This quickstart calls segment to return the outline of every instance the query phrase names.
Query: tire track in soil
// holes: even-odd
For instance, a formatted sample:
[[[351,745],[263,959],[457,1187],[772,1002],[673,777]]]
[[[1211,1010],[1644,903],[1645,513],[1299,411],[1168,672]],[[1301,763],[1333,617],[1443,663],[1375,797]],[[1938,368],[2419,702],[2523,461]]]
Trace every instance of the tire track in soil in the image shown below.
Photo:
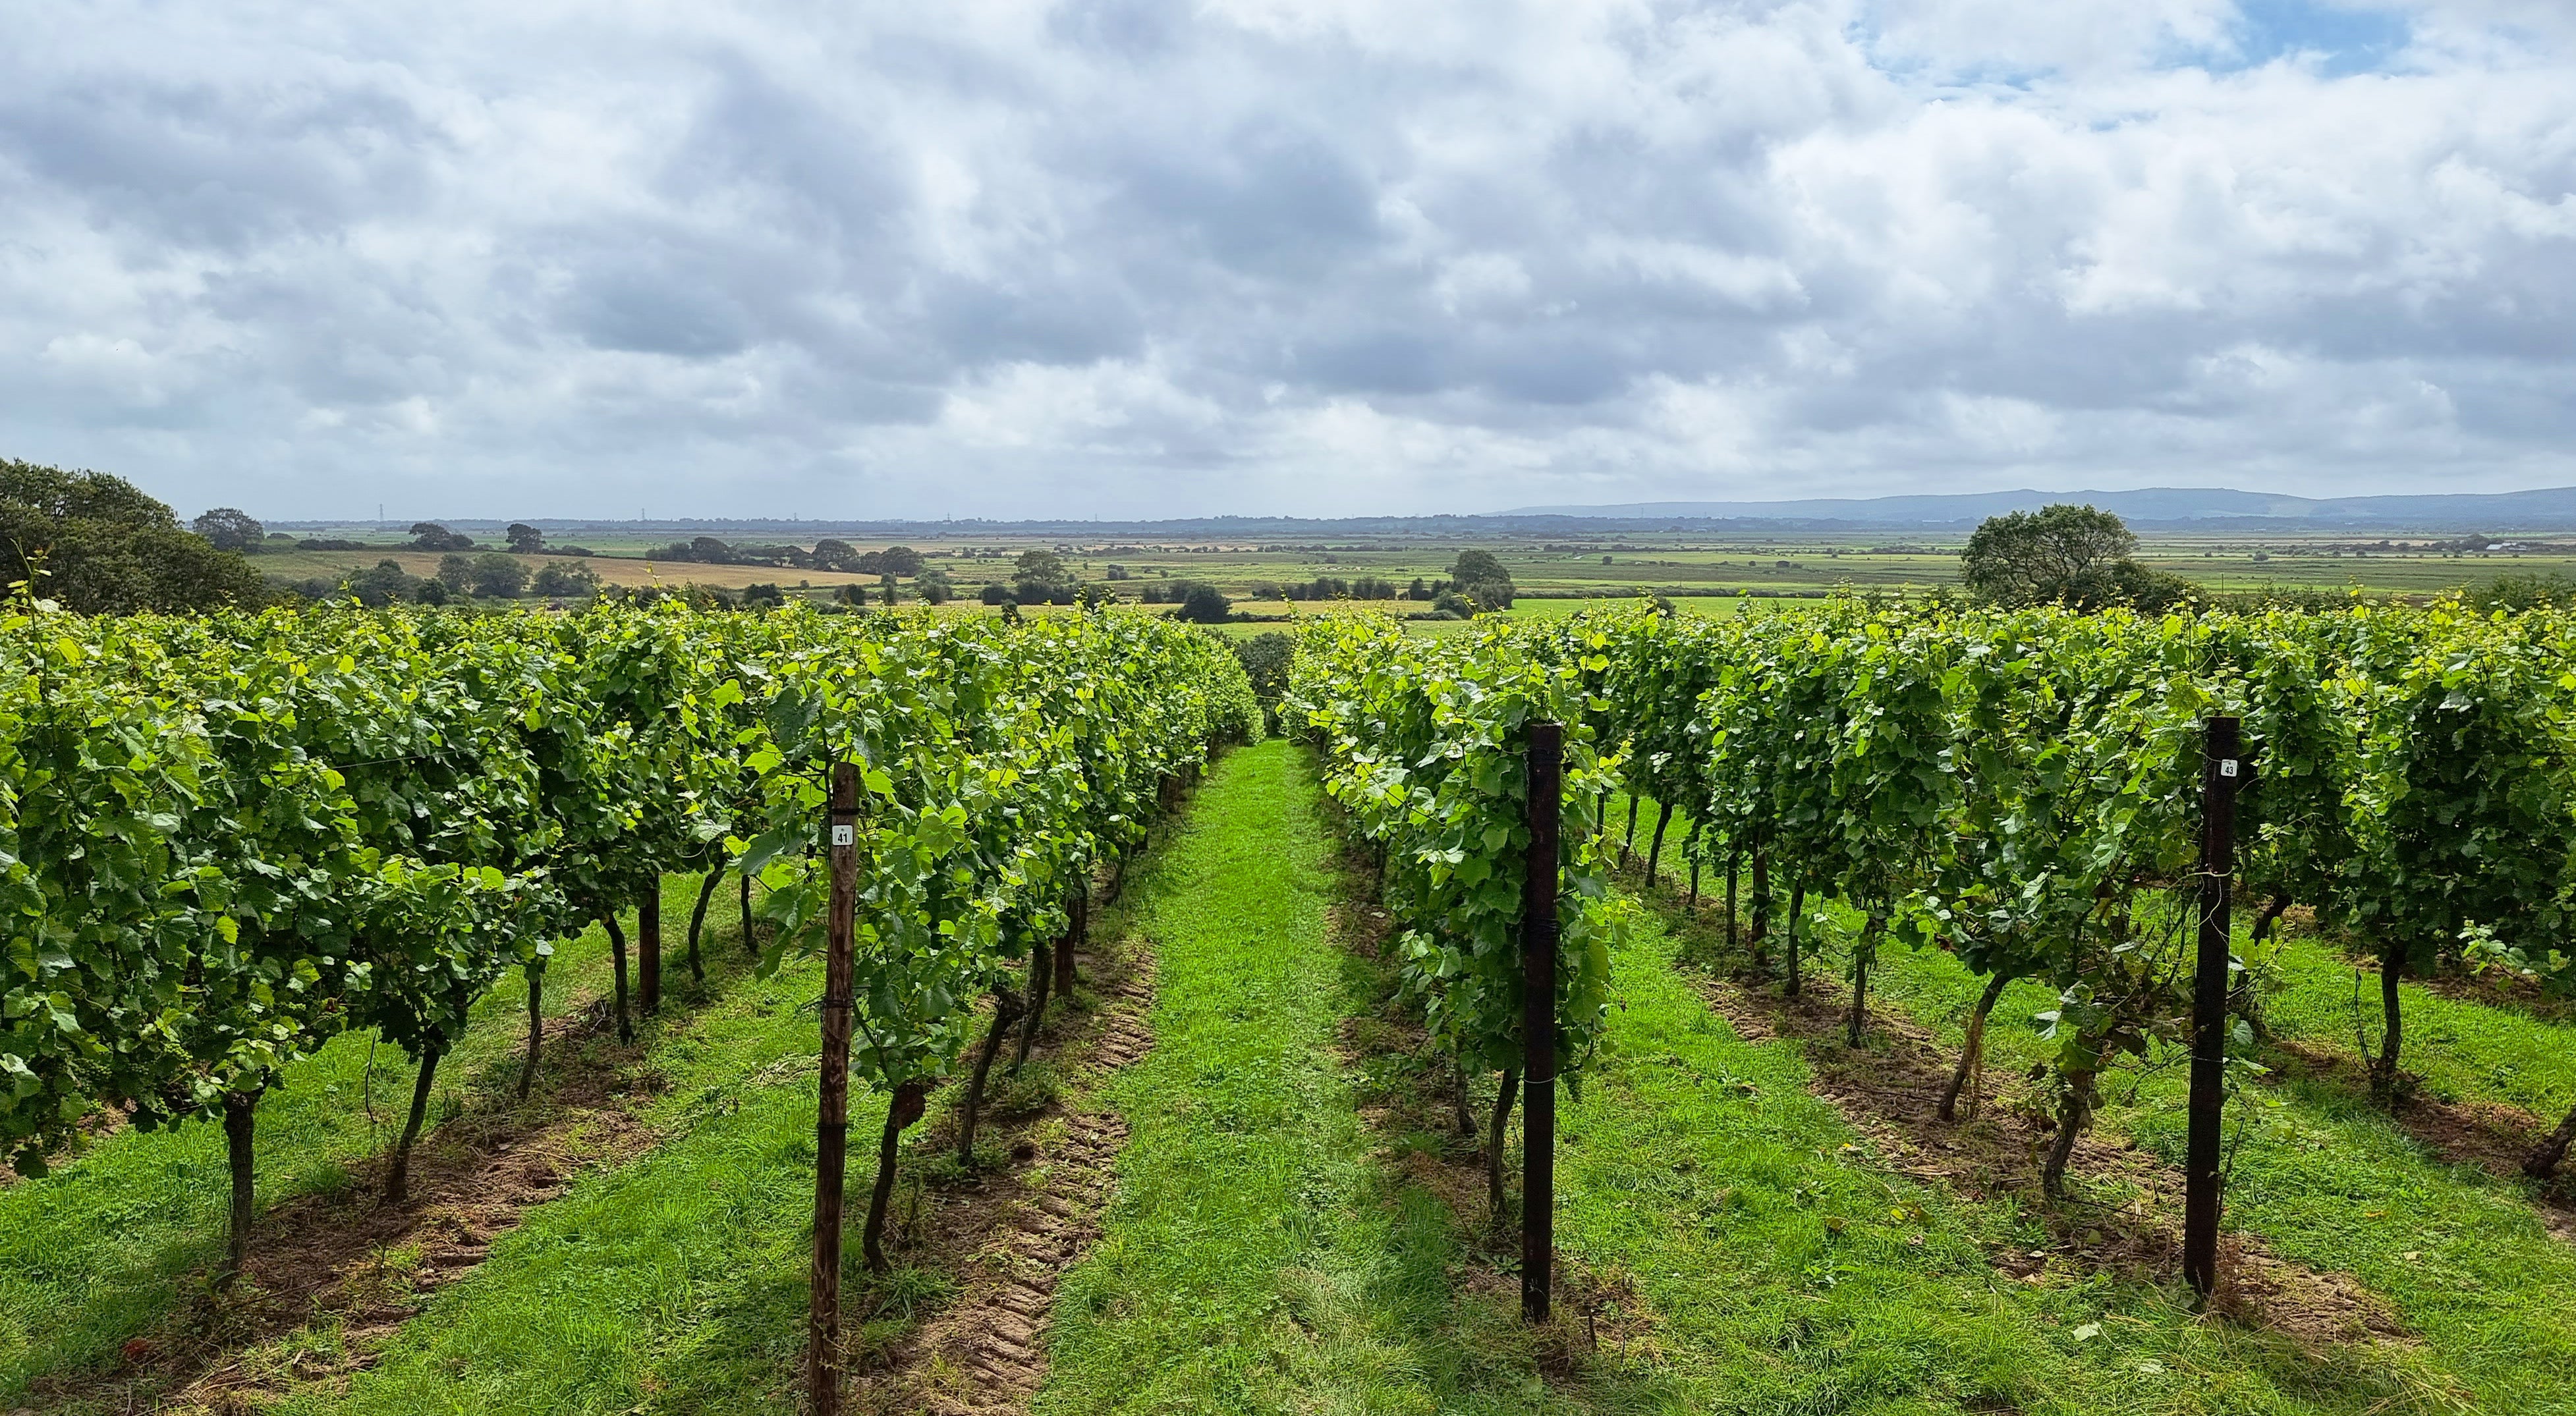
[[[1150,1052],[1156,962],[1141,944],[1109,953],[1078,953],[1078,970],[1100,1002],[1074,1030],[1064,1030],[1061,1012],[1040,1034],[1056,1033],[1054,1045],[1034,1053],[1066,1069],[1066,1085],[1056,1102],[1023,1116],[988,1116],[987,1132],[1006,1144],[1010,1164],[935,1191],[909,1246],[959,1285],[952,1299],[875,1362],[861,1347],[863,1325],[851,1325],[844,1356],[854,1410],[873,1413],[926,1412],[934,1416],[987,1416],[1024,1411],[1047,1374],[1046,1339],[1057,1285],[1101,1236],[1100,1216],[1114,1189],[1114,1163],[1129,1134],[1124,1118],[1096,1103],[1101,1083]],[[953,1127],[920,1142],[933,1150],[954,1146]]]
[[[659,1139],[632,1109],[661,1090],[659,1074],[628,1072],[642,1049],[607,1043],[615,1024],[605,999],[546,1022],[546,1073],[533,1103],[502,1112],[466,1113],[425,1132],[412,1153],[408,1201],[388,1205],[379,1196],[389,1152],[366,1157],[337,1191],[297,1195],[268,1208],[254,1224],[242,1277],[227,1296],[200,1291],[158,1331],[127,1341],[117,1370],[42,1377],[28,1389],[36,1410],[67,1400],[169,1412],[247,1412],[305,1383],[345,1381],[372,1366],[385,1344],[435,1291],[470,1273],[529,1208],[560,1196],[585,1169],[631,1161]],[[299,1329],[338,1325],[337,1341],[285,1354],[266,1349]]]
[[[2141,1282],[2170,1283],[2180,1272],[2183,1175],[2157,1158],[2088,1130],[2069,1157],[2069,1175],[2086,1183],[2129,1187],[2133,1197],[2116,1207],[2076,1198],[2049,1204],[2038,1193],[2040,1162],[2053,1137],[2054,1120],[1992,1100],[1956,1124],[1938,1121],[1937,1106],[1957,1059],[1942,1052],[1929,1030],[1890,1009],[1872,1009],[1865,1046],[1852,1050],[1843,1041],[1849,995],[1840,978],[1807,976],[1799,999],[1772,994],[1767,979],[1722,978],[1692,967],[1686,975],[1695,990],[1748,1041],[1797,1040],[1810,1073],[1809,1092],[1834,1106],[1891,1171],[1979,1200],[2025,1190],[2056,1242],[2044,1251],[2004,1249],[1989,1253],[1997,1271],[2024,1283],[2042,1283],[2053,1260],[2086,1271],[2119,1271]],[[2279,1333],[2314,1349],[2338,1343],[2408,1339],[2390,1304],[2350,1275],[2313,1270],[2272,1254],[2258,1236],[2238,1231],[2220,1234],[2220,1284],[2211,1306],[2244,1325]],[[1963,1094],[1963,1112],[1976,1101]]]

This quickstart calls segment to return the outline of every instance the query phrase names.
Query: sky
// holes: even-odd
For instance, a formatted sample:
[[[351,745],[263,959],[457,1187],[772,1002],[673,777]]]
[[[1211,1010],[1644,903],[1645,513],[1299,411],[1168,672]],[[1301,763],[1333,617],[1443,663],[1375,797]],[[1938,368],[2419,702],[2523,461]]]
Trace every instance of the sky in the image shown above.
[[[182,512],[229,504],[263,517],[995,518],[1468,513],[1530,505],[2210,484],[2319,495],[2576,485],[2576,4],[2568,0],[1469,0],[945,0],[938,5],[69,3],[0,4],[0,455],[124,474]]]

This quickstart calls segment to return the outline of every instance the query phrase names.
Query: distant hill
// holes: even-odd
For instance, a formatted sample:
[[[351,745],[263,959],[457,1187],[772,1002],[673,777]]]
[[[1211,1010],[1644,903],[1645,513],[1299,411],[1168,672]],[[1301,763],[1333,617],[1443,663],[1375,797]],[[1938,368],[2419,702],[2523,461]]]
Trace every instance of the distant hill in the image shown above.
[[[1518,508],[1502,517],[1563,517],[1622,521],[1727,520],[1872,527],[1971,525],[1988,517],[2058,503],[2085,503],[2116,513],[2134,525],[2208,527],[2211,522],[2248,527],[2368,527],[2373,529],[2523,531],[2576,528],[2576,486],[2495,494],[2425,494],[2321,499],[2220,488],[2153,488],[2124,491],[2045,492],[2036,490],[1946,495],[1902,495],[1863,499],[1816,499],[1758,502],[1667,502]]]
[[[2576,487],[2496,494],[2441,494],[2320,499],[2225,489],[2155,488],[2125,491],[2011,492],[1752,502],[1666,502],[1525,508],[1492,514],[1319,518],[1227,516],[1158,520],[797,520],[777,518],[630,521],[530,518],[552,541],[600,536],[669,538],[698,533],[809,542],[820,535],[958,542],[984,535],[1205,541],[1238,545],[1276,539],[1345,536],[1443,542],[1484,537],[1592,537],[1629,531],[1772,535],[1785,531],[1963,530],[1990,516],[2062,502],[2088,503],[2115,512],[2139,530],[2317,531],[2374,533],[2481,532],[2493,534],[2576,533]],[[332,522],[266,519],[271,531],[401,537],[410,522]],[[454,531],[496,540],[508,518],[466,516],[440,519]]]

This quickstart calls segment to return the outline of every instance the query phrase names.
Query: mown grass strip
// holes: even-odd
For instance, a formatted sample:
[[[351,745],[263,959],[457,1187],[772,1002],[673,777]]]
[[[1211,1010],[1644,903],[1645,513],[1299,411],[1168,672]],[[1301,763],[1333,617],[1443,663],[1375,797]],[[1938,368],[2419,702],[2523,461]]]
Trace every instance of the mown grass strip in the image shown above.
[[[1616,959],[1619,1005],[1581,1100],[1566,1105],[1558,1230],[1565,1249],[1597,1274],[1632,1283],[1659,1322],[1650,1346],[1689,1393],[1687,1409],[1717,1411],[2311,1412],[2404,1409],[2426,1390],[2411,1356],[2354,1346],[2312,1356],[2288,1341],[2193,1318],[2176,1289],[2068,1269],[2032,1285],[1996,1272],[1991,1253],[2049,1246],[2048,1229],[2014,1201],[1978,1202],[1886,1171],[1836,1109],[1812,1095],[1799,1043],[1743,1041],[1698,995],[1662,922],[1646,913]]]
[[[810,1005],[820,991],[820,969],[807,963],[765,980],[743,975],[652,1053],[667,1085],[642,1115],[670,1138],[630,1165],[589,1175],[558,1200],[533,1208],[474,1274],[442,1293],[345,1392],[326,1386],[299,1391],[278,1409],[293,1413],[736,1411],[793,1408],[801,1361],[813,1179],[815,1024]],[[883,1096],[861,1090],[852,1096],[852,1126],[882,1124]]]
[[[1038,1413],[1225,1411],[1513,1412],[1658,1409],[1652,1377],[1554,1385],[1540,1376],[1540,1345],[1512,1321],[1514,1293],[1505,1283],[1476,1284],[1461,1218],[1426,1188],[1402,1181],[1396,1156],[1360,1119],[1338,1044],[1342,1020],[1376,1006],[1374,969],[1334,947],[1327,912],[1344,883],[1332,866],[1312,768],[1302,749],[1275,741],[1232,754],[1211,776],[1175,844],[1135,885],[1135,922],[1160,960],[1154,1050],[1109,1089],[1132,1129],[1104,1239],[1059,1292],[1050,1379],[1033,1406]]]
[[[52,1175],[0,1187],[0,1402],[40,1377],[113,1365],[121,1344],[153,1334],[201,1296],[186,1281],[220,1256],[224,1240],[226,1163],[220,1127],[196,1124],[157,1133],[125,1131],[106,1138]],[[257,1134],[257,1197],[263,1211],[295,1196],[337,1192],[354,1183],[354,1171],[398,1137],[415,1071],[398,1048],[371,1046],[372,1034],[349,1034],[289,1071],[285,1085],[262,1099]],[[470,1028],[442,1069],[436,1117],[458,1107],[511,1108],[525,1032],[525,984],[513,972],[477,1004]],[[604,934],[596,928],[560,947],[548,971],[545,1014],[556,1020],[589,1008],[609,992],[611,971]],[[683,941],[677,928],[666,942],[666,1025],[645,1030],[646,1067],[664,1068],[663,1048],[688,1049]],[[704,948],[727,964],[740,947],[730,910],[712,910]],[[695,877],[674,876],[666,885],[665,916],[683,924],[695,897]]]

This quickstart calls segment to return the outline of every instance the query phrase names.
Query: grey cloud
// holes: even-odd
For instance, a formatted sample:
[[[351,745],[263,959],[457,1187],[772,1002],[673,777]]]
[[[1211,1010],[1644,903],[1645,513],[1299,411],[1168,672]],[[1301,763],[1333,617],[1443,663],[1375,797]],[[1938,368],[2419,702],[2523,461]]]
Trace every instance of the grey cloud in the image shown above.
[[[118,9],[37,26],[0,77],[0,452],[119,467],[178,502],[299,513],[572,514],[648,500],[662,511],[831,515],[1463,510],[1461,494],[1513,502],[2024,483],[2034,478],[2257,479],[2290,491],[2369,475],[2470,485],[2576,473],[2568,442],[2576,331],[2576,59],[2526,0],[2428,0],[2405,11],[2419,44],[2389,74],[2346,77],[2287,62],[2211,80],[2189,69],[2244,28],[2235,0],[1840,0],[1666,5],[1644,13],[1457,5],[1223,8],[1150,0],[1068,0],[1043,11],[730,9],[601,26],[481,4],[354,17],[332,45],[210,7]]]

